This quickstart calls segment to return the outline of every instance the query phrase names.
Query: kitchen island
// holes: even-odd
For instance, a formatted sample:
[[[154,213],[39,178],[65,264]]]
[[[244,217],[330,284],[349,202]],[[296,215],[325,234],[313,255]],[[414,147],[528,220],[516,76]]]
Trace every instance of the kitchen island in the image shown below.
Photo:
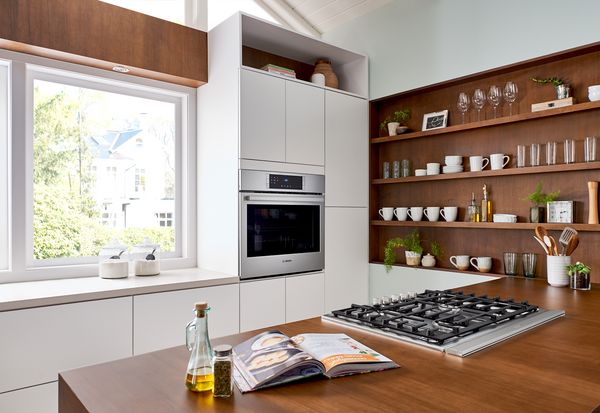
[[[452,356],[411,344],[324,322],[317,318],[275,326],[288,335],[310,332],[345,333],[387,356],[402,366],[398,369],[334,379],[318,378],[242,395],[236,390],[230,399],[214,399],[210,396],[189,392],[183,384],[189,353],[183,346],[61,373],[59,377],[59,412],[64,413],[171,412],[176,413],[201,412],[347,412],[459,412],[474,411],[497,412],[590,412],[600,405],[600,290],[584,291],[550,287],[544,281],[507,277],[460,289],[465,292],[525,300],[546,309],[565,309],[566,316],[465,358]],[[256,331],[220,338],[213,343],[237,344],[255,335]]]

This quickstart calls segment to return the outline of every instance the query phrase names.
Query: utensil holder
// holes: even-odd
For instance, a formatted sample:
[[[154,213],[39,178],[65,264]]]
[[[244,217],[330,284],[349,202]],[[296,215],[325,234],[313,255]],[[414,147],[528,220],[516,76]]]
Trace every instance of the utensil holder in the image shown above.
[[[547,256],[547,281],[549,285],[556,287],[563,287],[569,285],[569,278],[567,268],[567,266],[571,264],[571,256]]]

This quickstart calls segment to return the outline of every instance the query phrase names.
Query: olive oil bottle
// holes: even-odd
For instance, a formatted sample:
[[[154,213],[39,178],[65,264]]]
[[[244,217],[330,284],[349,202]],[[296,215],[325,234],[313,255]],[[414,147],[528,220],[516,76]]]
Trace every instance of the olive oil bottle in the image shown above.
[[[187,325],[186,332],[186,345],[191,352],[191,354],[187,369],[186,385],[189,390],[197,392],[213,391],[214,379],[212,364],[213,353],[208,334],[208,312],[210,308],[206,302],[200,302],[195,304],[195,318]]]

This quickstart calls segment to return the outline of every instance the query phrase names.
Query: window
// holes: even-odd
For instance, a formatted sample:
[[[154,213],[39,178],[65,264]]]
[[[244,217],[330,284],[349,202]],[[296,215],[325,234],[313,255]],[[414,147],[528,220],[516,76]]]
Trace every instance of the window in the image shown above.
[[[148,240],[160,245],[164,269],[195,266],[195,228],[190,228],[195,219],[195,138],[195,89],[98,70],[0,50],[0,59],[5,59],[11,65],[0,65],[0,271],[0,282],[76,276],[97,275],[97,268],[86,264],[96,263],[100,248],[115,238],[129,247]],[[12,92],[13,102],[22,104],[22,110],[13,112],[12,139],[8,139],[8,91]],[[19,186],[10,199],[10,184]],[[17,142],[10,153],[8,143]],[[157,211],[166,214],[158,220]],[[11,229],[11,245],[7,228]],[[12,163],[12,175],[7,174]]]

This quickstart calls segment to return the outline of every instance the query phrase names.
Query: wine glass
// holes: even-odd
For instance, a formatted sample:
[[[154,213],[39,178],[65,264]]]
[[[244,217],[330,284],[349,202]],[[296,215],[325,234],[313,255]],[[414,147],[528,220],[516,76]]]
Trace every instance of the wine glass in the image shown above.
[[[516,84],[510,81],[508,82],[507,82],[504,88],[504,98],[509,104],[509,115],[512,116],[512,103],[516,100],[518,93],[518,88]]]
[[[470,101],[469,97],[466,93],[462,92],[459,95],[457,105],[458,110],[461,112],[462,116],[462,123],[465,124],[465,114],[468,110],[470,105]]]
[[[489,89],[487,98],[494,111],[494,118],[498,117],[497,116],[497,108],[499,105],[501,100],[502,94],[501,90],[497,87],[497,86],[493,85]]]
[[[486,96],[484,91],[480,89],[476,89],[473,96],[472,101],[474,106],[477,110],[478,117],[478,121],[480,121],[480,112],[483,107],[484,107],[486,100]]]

